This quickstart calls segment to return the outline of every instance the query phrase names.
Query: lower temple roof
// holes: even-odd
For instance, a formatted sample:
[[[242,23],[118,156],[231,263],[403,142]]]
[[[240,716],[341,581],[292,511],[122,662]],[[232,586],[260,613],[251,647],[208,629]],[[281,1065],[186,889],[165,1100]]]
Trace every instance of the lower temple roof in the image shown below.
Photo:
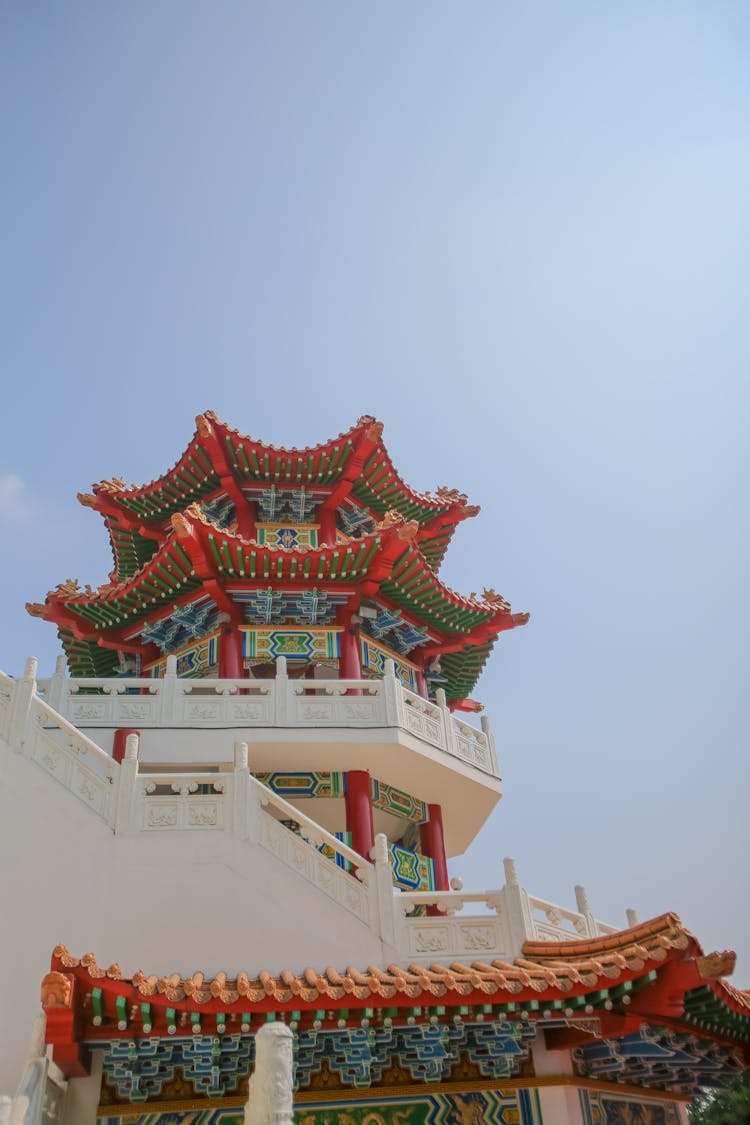
[[[549,1046],[592,1049],[594,1044],[659,1034],[716,1046],[739,1067],[750,1064],[750,992],[732,988],[721,976],[734,968],[734,953],[705,954],[674,913],[601,938],[566,942],[527,942],[513,963],[503,961],[379,967],[270,972],[182,976],[149,976],[140,971],[125,979],[117,964],[101,969],[91,953],[75,959],[61,944],[53,953],[51,969],[42,982],[42,1003],[47,1015],[47,1035],[64,1070],[80,1045],[181,1034],[222,1035],[229,1021],[245,1034],[270,1019],[283,1019],[296,1028],[321,1030],[399,1024],[427,1027],[457,1019],[505,1026],[509,1020],[545,1026]],[[605,1066],[595,1051],[591,1065]]]

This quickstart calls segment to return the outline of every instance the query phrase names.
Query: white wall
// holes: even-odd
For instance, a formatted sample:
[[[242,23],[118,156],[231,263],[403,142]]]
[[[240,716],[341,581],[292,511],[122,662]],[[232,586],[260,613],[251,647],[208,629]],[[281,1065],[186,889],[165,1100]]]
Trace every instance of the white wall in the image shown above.
[[[75,957],[91,951],[103,967],[116,960],[128,976],[141,967],[147,974],[204,974],[291,970],[388,962],[394,954],[362,923],[261,848],[222,832],[174,832],[144,836],[117,836],[94,814],[53,779],[0,741],[0,942],[4,975],[0,1005],[0,1092],[13,1093],[20,1077],[30,1028],[39,1010],[39,986],[56,943],[63,942]]]

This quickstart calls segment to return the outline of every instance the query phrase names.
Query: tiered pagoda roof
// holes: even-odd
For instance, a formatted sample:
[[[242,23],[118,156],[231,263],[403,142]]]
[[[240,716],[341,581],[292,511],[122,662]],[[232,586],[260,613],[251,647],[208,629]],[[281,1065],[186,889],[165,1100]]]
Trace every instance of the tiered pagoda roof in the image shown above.
[[[277,449],[238,434],[209,412],[197,418],[196,434],[175,466],[159,479],[141,487],[126,487],[121,480],[104,481],[78,499],[103,514],[116,563],[109,582],[95,590],[68,580],[49,593],[43,605],[28,605],[29,612],[56,623],[74,675],[115,675],[122,653],[134,653],[154,662],[163,651],[164,623],[191,610],[191,628],[215,626],[219,613],[238,625],[244,621],[251,593],[284,591],[288,596],[327,591],[354,610],[362,598],[376,598],[380,611],[409,630],[408,643],[420,647],[424,656],[441,658],[447,697],[455,702],[467,698],[499,633],[527,621],[529,615],[512,613],[509,604],[491,590],[464,598],[442,583],[437,570],[457,523],[477,512],[459,492],[441,488],[434,496],[413,491],[398,475],[382,442],[382,425],[369,416],[336,439],[310,449]],[[335,541],[262,541],[257,528],[278,521],[315,528],[325,510],[335,523]]]

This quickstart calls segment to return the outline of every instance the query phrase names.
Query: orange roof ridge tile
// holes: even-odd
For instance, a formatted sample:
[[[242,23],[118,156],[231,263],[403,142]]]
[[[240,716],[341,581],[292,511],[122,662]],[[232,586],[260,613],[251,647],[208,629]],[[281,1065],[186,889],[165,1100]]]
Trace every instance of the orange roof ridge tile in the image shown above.
[[[188,999],[200,1005],[218,999],[225,1003],[236,1003],[240,997],[256,1005],[272,999],[281,1005],[298,1001],[314,1004],[323,996],[339,1002],[348,996],[364,1001],[369,998],[417,1000],[420,996],[464,998],[477,993],[494,996],[499,992],[517,994],[527,989],[539,995],[552,989],[558,993],[595,987],[600,981],[616,980],[624,973],[640,972],[648,962],[665,960],[667,953],[662,943],[655,941],[649,948],[629,942],[621,951],[605,951],[599,958],[583,957],[572,962],[552,958],[540,961],[521,956],[512,964],[503,961],[463,963],[400,966],[393,963],[384,969],[371,964],[365,972],[350,966],[341,972],[330,965],[322,974],[310,967],[298,973],[286,968],[275,975],[263,969],[254,978],[241,971],[233,980],[223,971],[208,979],[199,970],[185,979],[176,973],[160,977],[148,976],[140,969],[127,981],[116,963],[103,970],[90,952],[79,959],[71,956],[63,945],[56,946],[52,963],[68,970],[82,969],[91,980],[131,986],[142,996],[162,995],[172,1003]],[[732,953],[705,955],[693,953],[700,974],[722,1002],[741,1014],[750,1016],[750,991],[737,989],[718,976],[719,971],[734,968]],[[649,930],[657,938],[660,926],[676,931],[675,915],[667,915],[622,932],[621,936],[630,940],[634,931]],[[671,948],[680,953],[681,947],[675,939]],[[596,942],[583,941],[578,944],[587,948]],[[570,947],[577,943],[544,943]]]

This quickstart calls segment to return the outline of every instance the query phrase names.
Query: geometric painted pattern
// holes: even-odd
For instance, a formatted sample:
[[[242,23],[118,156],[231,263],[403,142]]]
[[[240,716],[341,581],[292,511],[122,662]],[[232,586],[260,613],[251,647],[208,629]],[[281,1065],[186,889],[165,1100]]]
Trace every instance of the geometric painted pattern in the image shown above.
[[[362,629],[377,641],[387,638],[389,645],[401,655],[407,655],[416,647],[426,642],[428,638],[428,633],[426,629],[409,623],[403,620],[401,611],[378,606],[376,618],[364,621]]]
[[[290,490],[278,489],[273,486],[262,491],[258,500],[260,520],[263,524],[285,521],[294,524],[306,523],[314,517],[316,500],[304,489]]]
[[[296,1083],[299,1089],[307,1088],[325,1060],[343,1085],[365,1088],[380,1080],[384,1070],[396,1063],[408,1072],[414,1082],[437,1082],[447,1080],[461,1052],[488,1077],[507,1078],[517,1071],[520,1063],[529,1054],[525,1040],[533,1037],[534,1029],[501,1021],[467,1025],[459,1021],[452,1024],[426,1023],[394,1027],[386,1020],[382,1026],[350,1028],[335,1031],[304,1031],[298,1034],[295,1041]]]
[[[344,796],[346,791],[345,772],[315,771],[280,772],[255,773],[255,777],[279,795],[290,798],[308,797],[313,798]],[[370,784],[372,807],[421,825],[428,820],[428,809],[425,803],[405,792],[371,777]]]
[[[385,675],[385,662],[390,659],[394,661],[396,674],[402,685],[413,692],[417,690],[416,667],[399,658],[395,653],[382,646],[372,639],[361,634],[360,635],[362,669],[381,677]]]
[[[318,530],[317,525],[307,525],[303,524],[294,526],[287,524],[274,523],[258,525],[256,535],[257,542],[262,545],[273,546],[288,549],[303,547],[316,548],[318,544]]]
[[[432,860],[413,851],[391,842],[389,849],[391,860],[392,875],[394,884],[406,890],[435,890],[434,864]]]
[[[212,500],[203,501],[200,506],[202,515],[221,530],[236,529],[237,519],[235,504],[226,496],[222,495]]]
[[[352,504],[338,508],[338,519],[345,534],[351,538],[361,534],[368,534],[374,531],[376,524],[375,519],[365,509]]]
[[[288,799],[304,797],[340,797],[344,795],[344,775],[338,772],[318,771],[307,771],[303,772],[254,773],[255,777],[275,793]]]
[[[380,1080],[385,1070],[395,1065],[407,1071],[414,1082],[431,1083],[447,1080],[460,1054],[489,1078],[509,1078],[528,1054],[527,1041],[535,1035],[533,1026],[499,1020],[466,1024],[458,1016],[450,1023],[439,1023],[436,1016],[432,1022],[394,1027],[388,1018],[372,1027],[366,1019],[361,1026],[330,1030],[310,1029],[296,1032],[294,1043],[295,1089],[308,1089],[325,1062],[342,1086],[363,1089]],[[196,1096],[229,1097],[250,1070],[254,1060],[254,1035],[247,1033],[205,1035],[198,1033],[190,1036],[111,1040],[91,1045],[103,1052],[103,1077],[119,1098],[135,1104],[158,1100],[166,1083],[175,1081],[178,1066],[185,1081],[189,1082]]]
[[[506,1089],[458,1093],[427,1093],[398,1097],[357,1097],[357,1101],[315,1101],[297,1105],[294,1110],[295,1125],[543,1125],[535,1091]],[[133,1125],[243,1125],[244,1111],[239,1107],[235,1109],[208,1109],[135,1116],[116,1116],[98,1119],[101,1125]],[[657,1125],[672,1125],[672,1119],[668,1118]]]
[[[248,624],[264,626],[281,625],[286,623],[308,625],[333,624],[336,608],[346,603],[346,595],[342,594],[338,595],[319,590],[315,587],[308,591],[282,591],[269,587],[264,590],[241,590],[231,591],[236,602],[243,606]]]
[[[292,660],[296,659],[321,661],[338,658],[340,645],[338,630],[317,628],[253,629],[243,628],[243,658],[270,661],[282,656]]]
[[[213,601],[207,599],[199,602],[184,606],[175,605],[170,616],[152,624],[146,624],[142,630],[141,637],[145,643],[153,643],[164,652],[173,652],[177,649],[184,646],[190,641],[204,636],[216,628],[218,611]]]
[[[420,823],[428,821],[428,812],[427,805],[423,802],[401,790],[372,778],[371,783],[371,796],[373,807],[400,817]]]
[[[580,1090],[579,1095],[583,1125],[679,1125],[680,1119],[674,1103],[639,1098],[629,1095]]]
[[[639,1031],[614,1040],[595,1041],[572,1052],[579,1075],[620,1081],[657,1088],[664,1087],[687,1093],[695,1092],[701,1087],[720,1085],[727,1077],[727,1070],[738,1069],[732,1048],[696,1038],[690,1034],[673,1032],[665,1028],[642,1025]]]
[[[247,1074],[254,1057],[254,1036],[232,1034],[221,1036],[198,1036],[188,1039],[169,1039],[123,1040],[110,1042],[105,1050],[103,1072],[105,1080],[116,1089],[118,1096],[137,1103],[160,1097],[165,1082],[175,1080],[175,1067],[181,1067],[184,1079],[191,1083],[196,1093],[211,1096],[223,1096],[235,1090],[239,1080]]]
[[[219,638],[217,632],[211,636],[205,637],[196,643],[174,652],[177,662],[177,675],[188,678],[200,676],[207,676],[214,672],[218,663]],[[145,673],[152,678],[162,678],[166,672],[166,658],[148,666]]]

